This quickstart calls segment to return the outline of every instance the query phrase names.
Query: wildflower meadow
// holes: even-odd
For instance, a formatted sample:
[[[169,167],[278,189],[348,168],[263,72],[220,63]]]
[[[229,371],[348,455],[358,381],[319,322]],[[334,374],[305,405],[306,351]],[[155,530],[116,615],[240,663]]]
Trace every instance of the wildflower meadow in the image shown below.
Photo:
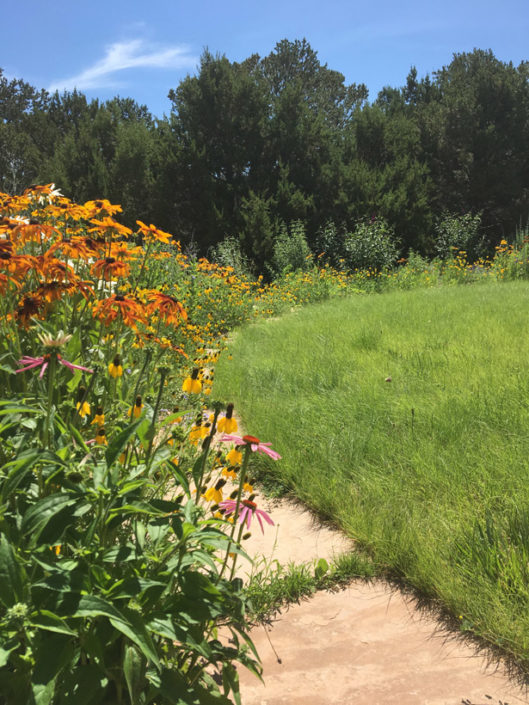
[[[294,390],[281,366],[260,373],[254,384],[251,363],[240,382],[240,369],[223,374],[222,391],[233,393],[248,420],[255,415],[267,435],[266,442],[239,430],[233,403],[216,397],[215,372],[221,352],[227,363],[233,354],[227,339],[244,324],[298,310],[300,305],[348,296],[359,302],[372,292],[525,278],[529,270],[526,242],[516,247],[502,240],[494,257],[471,264],[459,249],[446,259],[429,262],[412,253],[394,269],[350,271],[340,262],[336,268],[326,264],[325,254],[307,257],[301,270],[286,270],[270,283],[184,252],[174,236],[138,219],[134,231],[120,223],[121,207],[103,199],[75,204],[49,185],[29,187],[21,196],[0,195],[0,691],[5,705],[218,704],[240,702],[237,667],[244,666],[260,676],[259,658],[247,633],[252,607],[250,593],[236,575],[237,562],[247,560],[243,545],[249,530],[266,531],[275,520],[261,508],[253,486],[257,457],[274,466],[292,428],[301,442],[300,469],[313,453],[313,444],[329,430],[308,427],[301,379]],[[274,426],[250,404],[273,381],[271,394],[281,388],[297,411],[286,410]],[[332,340],[325,348],[326,370],[303,362],[312,389],[326,389],[343,374],[332,360]],[[377,348],[377,332],[364,327],[358,336],[365,349]],[[343,512],[328,498],[312,504],[339,520]],[[345,481],[325,476],[326,492],[343,492]],[[370,546],[369,526],[350,524]],[[291,460],[286,462],[285,484],[295,485]],[[305,499],[317,491],[308,481],[298,490]],[[281,351],[289,331],[276,346],[284,361],[293,359]],[[480,523],[459,538],[463,557],[465,541]],[[352,492],[356,505],[365,500]],[[370,508],[371,525],[378,511]]]

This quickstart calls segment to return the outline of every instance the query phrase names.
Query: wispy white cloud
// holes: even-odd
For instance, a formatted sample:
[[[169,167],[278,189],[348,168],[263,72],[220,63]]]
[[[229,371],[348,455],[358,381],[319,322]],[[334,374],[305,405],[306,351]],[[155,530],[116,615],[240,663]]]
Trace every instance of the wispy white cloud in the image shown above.
[[[142,39],[133,39],[128,41],[116,42],[106,48],[105,56],[90,67],[72,77],[54,81],[47,89],[51,92],[77,89],[81,90],[94,89],[115,85],[113,78],[117,72],[133,68],[181,69],[197,66],[198,58],[190,54],[188,46],[180,45],[163,48],[155,45],[149,44]]]

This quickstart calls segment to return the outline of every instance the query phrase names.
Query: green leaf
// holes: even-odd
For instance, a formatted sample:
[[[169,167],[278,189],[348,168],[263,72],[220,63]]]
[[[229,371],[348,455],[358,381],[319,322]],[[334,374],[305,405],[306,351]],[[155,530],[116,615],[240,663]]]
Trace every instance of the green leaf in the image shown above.
[[[32,683],[32,689],[33,697],[35,705],[51,705],[54,695],[55,687],[55,679],[53,679],[45,684]]]
[[[35,666],[33,674],[33,684],[46,685],[52,683],[59,673],[69,664],[76,661],[77,657],[74,647],[74,643],[71,637],[59,634],[40,633],[34,654],[35,658]],[[42,689],[40,697],[43,704],[52,702],[45,699],[47,691],[46,689]]]
[[[160,668],[160,661],[140,615],[129,610],[126,617],[110,603],[97,596],[91,595],[86,595],[81,597],[75,613],[71,616],[78,617],[90,617],[95,618],[103,616],[108,618],[113,626],[127,637],[138,646],[147,659],[155,664],[158,669]]]
[[[70,433],[75,439],[79,444],[85,453],[89,453],[90,451],[89,447],[87,446],[85,441],[78,429],[73,425],[69,424],[68,428],[69,428]]]
[[[171,705],[233,705],[233,702],[219,692],[212,692],[197,683],[190,687],[184,678],[180,673],[173,670],[164,670],[161,678],[160,689],[161,693]]]
[[[77,636],[77,632],[71,629],[63,619],[49,610],[43,610],[33,613],[30,617],[30,624],[44,630],[60,633],[72,636]]]
[[[12,547],[5,536],[0,536],[0,599],[4,605],[9,607],[18,602],[23,602],[24,598],[26,578],[23,568],[16,557]]]
[[[39,463],[47,463],[54,467],[67,468],[67,463],[54,453],[44,450],[34,449],[30,449],[19,454],[15,460],[3,466],[3,470],[10,468],[7,478],[2,487],[2,496],[6,498],[10,496],[18,487],[37,462]]]
[[[10,649],[6,649],[0,646],[0,669],[4,667],[7,663],[9,659],[9,657],[12,651],[18,648],[19,648],[19,644],[17,643]]]
[[[320,558],[317,563],[314,571],[316,580],[321,580],[324,576],[329,570],[329,564],[324,558]]]
[[[109,445],[105,453],[105,457],[108,468],[113,464],[124,449],[131,437],[135,433],[139,426],[143,421],[143,419],[139,419],[126,427],[115,437]]]
[[[8,402],[10,401],[0,401],[0,417],[8,414],[25,413],[41,413],[40,409],[24,405],[13,403]]]
[[[123,670],[132,705],[140,705],[141,691],[145,682],[144,671],[144,662],[141,656],[133,646],[126,646],[123,664]]]
[[[66,675],[63,684],[63,688],[66,694],[60,701],[61,705],[100,705],[105,701],[104,696],[104,690],[108,684],[108,680],[101,671],[94,665],[83,665],[76,668],[70,673]]]
[[[74,506],[78,503],[78,498],[65,493],[63,494],[54,494],[44,498],[39,501],[30,508],[24,516],[22,522],[22,532],[25,534],[30,534],[32,543],[36,544],[42,533],[49,527],[50,529],[46,537],[48,541],[52,542],[57,540],[62,534],[67,526],[75,522],[75,512],[71,511]]]
[[[156,509],[146,502],[138,502],[134,504],[127,504],[120,507],[116,507],[110,510],[108,514],[110,519],[117,515],[122,514],[126,515],[131,514],[145,514],[149,516],[163,516],[163,513]]]

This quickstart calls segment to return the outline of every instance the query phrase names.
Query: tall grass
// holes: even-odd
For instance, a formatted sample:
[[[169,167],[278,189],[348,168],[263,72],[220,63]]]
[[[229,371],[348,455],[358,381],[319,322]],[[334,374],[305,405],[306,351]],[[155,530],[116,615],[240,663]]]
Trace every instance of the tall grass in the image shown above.
[[[306,308],[277,320],[267,320],[238,332],[231,346],[232,360],[222,358],[218,366],[215,393],[235,401],[250,434],[257,428],[263,441],[273,440],[284,461],[267,471],[270,480],[289,487],[308,504],[335,521],[392,573],[441,603],[469,630],[513,653],[521,664],[529,665],[529,333],[527,323],[529,286],[526,282],[490,283],[477,287],[419,289],[337,300]]]

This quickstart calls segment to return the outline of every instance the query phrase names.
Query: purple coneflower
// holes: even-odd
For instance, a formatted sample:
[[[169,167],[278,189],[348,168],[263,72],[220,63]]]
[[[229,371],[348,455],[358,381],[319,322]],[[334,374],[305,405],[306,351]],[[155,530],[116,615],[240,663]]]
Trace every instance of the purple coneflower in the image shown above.
[[[247,528],[250,529],[252,517],[255,515],[260,525],[262,532],[264,533],[262,518],[270,525],[274,525],[274,523],[270,516],[263,510],[257,509],[257,505],[252,501],[248,499],[240,501],[239,512],[237,518],[240,522],[242,524],[246,523]],[[233,499],[229,499],[219,503],[219,507],[225,509],[225,515],[228,516],[236,511],[237,507],[237,500]]]
[[[35,357],[25,356],[18,360],[18,364],[23,366],[21,368],[16,370],[15,373],[18,373],[41,367],[41,371],[38,378],[42,378],[49,364],[50,358],[50,354],[45,355],[40,357]],[[66,360],[59,354],[57,354],[57,359],[60,364],[63,365],[72,371],[79,370],[84,371],[89,373],[93,373],[93,370],[70,362]]]
[[[245,445],[243,446],[250,445],[252,452],[258,452],[266,454],[273,459],[277,460],[281,458],[280,454],[269,447],[272,443],[262,443],[258,438],[248,435],[242,437],[235,435],[224,435],[220,440],[223,442],[231,442],[238,446]]]

